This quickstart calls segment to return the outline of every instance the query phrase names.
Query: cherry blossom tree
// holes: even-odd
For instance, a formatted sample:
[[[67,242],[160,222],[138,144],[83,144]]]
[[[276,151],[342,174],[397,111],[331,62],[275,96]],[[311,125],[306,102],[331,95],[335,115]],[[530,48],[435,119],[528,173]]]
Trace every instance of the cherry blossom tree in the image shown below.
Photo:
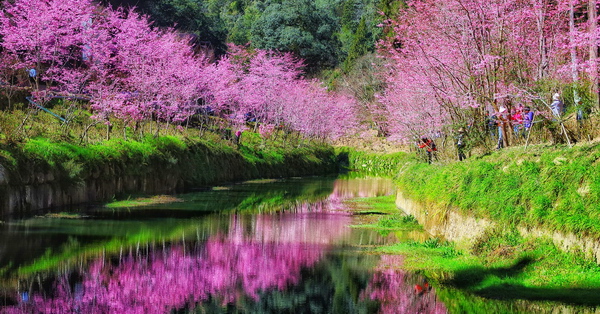
[[[131,126],[137,127],[139,121],[156,121],[158,133],[160,121],[167,124],[183,122],[197,112],[201,105],[215,112],[229,124],[242,128],[249,116],[265,129],[285,126],[289,129],[319,138],[338,136],[350,128],[342,123],[354,124],[351,98],[337,96],[302,78],[303,62],[290,54],[261,50],[249,50],[245,47],[230,45],[230,52],[216,63],[208,65],[204,57],[195,54],[187,37],[170,29],[155,29],[146,17],[133,10],[104,8],[91,1],[59,0],[55,1],[37,0],[5,1],[5,10],[0,17],[0,34],[3,38],[4,59],[9,66],[3,70],[3,76],[11,75],[11,70],[31,75],[32,94],[38,102],[60,95],[82,95],[89,99],[94,118],[110,126],[112,118],[122,120],[124,127]],[[319,119],[308,116],[307,112],[317,115]]]
[[[197,83],[203,63],[202,57],[195,57],[187,40],[171,30],[162,31],[151,28],[147,19],[130,11],[125,18],[120,14],[110,20],[116,30],[111,40],[118,49],[107,63],[94,65],[104,75],[102,80],[91,86],[93,93],[100,96],[93,98],[93,108],[104,115],[113,115],[124,120],[134,121],[156,119],[169,122],[183,120],[195,113],[198,94]]]
[[[198,93],[196,84],[200,70],[204,65],[202,58],[194,55],[188,40],[171,29],[161,30],[153,28],[147,18],[131,11],[105,9],[89,1],[65,1],[19,0],[5,3],[5,11],[0,20],[0,33],[4,39],[2,46],[12,57],[16,56],[19,62],[13,64],[13,69],[29,72],[34,80],[33,95],[42,98],[50,93],[85,94],[91,99],[92,108],[96,111],[95,117],[106,119],[114,117],[128,121],[155,119],[169,122],[183,120],[195,112]]]
[[[500,105],[510,105],[511,100],[519,97],[522,90],[531,90],[538,80],[551,78],[565,80],[563,68],[566,62],[564,50],[565,19],[561,19],[561,6],[541,0],[518,1],[514,0],[453,0],[449,1],[416,0],[407,2],[408,6],[400,13],[401,19],[386,21],[394,30],[396,36],[381,44],[381,53],[392,60],[391,69],[381,74],[387,78],[388,88],[378,96],[392,119],[389,123],[396,138],[406,140],[416,135],[440,130],[444,126],[476,119],[482,120],[486,112],[483,107],[490,106],[497,110]]]
[[[4,10],[0,17],[0,35],[3,39],[2,48],[13,56],[17,57],[19,62],[13,65],[14,69],[28,71],[34,80],[34,90],[40,90],[40,83],[53,88],[54,81],[65,83],[67,80],[60,78],[62,72],[68,72],[77,66],[82,54],[83,30],[91,20],[95,6],[89,0],[67,0],[55,1],[33,0],[3,1]]]
[[[222,116],[226,116],[236,123],[243,123],[249,113],[257,122],[264,124],[262,130],[271,129],[279,126],[317,138],[337,136],[353,129],[356,124],[354,110],[356,105],[351,97],[338,95],[318,86],[318,82],[306,80],[302,75],[303,63],[288,53],[283,54],[259,50],[249,52],[239,47],[232,47],[231,52],[217,63],[206,67],[202,76],[203,96],[207,106],[218,111]]]

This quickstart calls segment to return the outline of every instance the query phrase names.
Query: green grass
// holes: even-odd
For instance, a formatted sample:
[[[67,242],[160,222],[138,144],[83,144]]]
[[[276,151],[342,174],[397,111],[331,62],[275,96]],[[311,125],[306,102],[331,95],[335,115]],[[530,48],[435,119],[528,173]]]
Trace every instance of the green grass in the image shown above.
[[[390,195],[386,196],[358,198],[351,199],[345,202],[347,204],[358,211],[362,213],[368,212],[381,213],[389,214],[398,213],[398,210],[395,204],[395,195]]]
[[[145,197],[139,197],[139,198],[123,200],[111,202],[105,205],[105,207],[110,208],[121,208],[128,207],[126,208],[136,207],[147,206],[151,205],[164,204],[176,202],[182,202],[183,200],[172,196],[164,195],[155,195],[157,196]]]
[[[571,254],[560,252],[549,243],[535,243],[531,240],[524,239],[519,245],[529,247],[526,253],[502,257],[488,255],[476,256],[456,251],[452,244],[433,239],[422,242],[405,242],[379,248],[377,252],[385,254],[397,254],[405,256],[403,269],[424,274],[438,286],[439,294],[445,304],[461,307],[471,303],[479,297],[491,300],[495,299],[509,301],[526,300],[530,301],[559,302],[580,306],[600,306],[600,301],[597,297],[600,292],[600,266],[586,262]],[[444,297],[444,291],[457,291],[469,294],[469,298],[463,295],[464,300],[460,301],[453,297],[449,299]]]
[[[600,144],[587,144],[570,148],[563,146],[530,146],[526,152],[524,147],[515,147],[485,156],[471,158],[466,161],[431,165],[418,161],[415,156],[399,153],[370,160],[375,164],[381,161],[381,165],[369,166],[375,169],[384,169],[380,172],[393,174],[395,181],[406,197],[441,208],[450,206],[459,210],[464,214],[474,217],[488,218],[503,224],[536,227],[591,236],[600,240]],[[364,160],[373,157],[366,153],[346,151],[350,167],[360,169],[370,164]]]
[[[363,223],[352,226],[356,228],[364,228],[375,229],[388,233],[387,231],[394,230],[422,230],[422,228],[414,217],[402,214],[395,205],[395,195],[360,198],[356,198],[345,201],[345,204],[350,207],[355,215],[370,216],[365,220],[372,221],[372,223]]]
[[[456,250],[453,244],[434,238],[419,242],[410,241],[377,248],[377,252],[384,254],[397,254],[405,256],[403,268],[407,270],[422,273],[442,287],[457,289],[481,297],[494,299],[562,302],[581,306],[600,306],[600,301],[597,297],[600,292],[600,265],[587,261],[579,255],[560,251],[551,242],[519,237],[514,234],[491,234],[480,241],[479,248],[475,250],[475,255]]]
[[[245,139],[239,148],[228,142],[209,140],[205,138],[188,138],[172,136],[155,137],[151,136],[138,140],[113,139],[92,144],[78,144],[38,137],[25,140],[21,143],[0,146],[0,163],[9,173],[9,177],[13,178],[10,184],[19,185],[18,178],[33,178],[40,174],[52,174],[54,181],[64,186],[78,184],[90,178],[90,176],[111,179],[117,176],[131,176],[156,175],[180,176],[187,184],[204,186],[218,183],[245,180],[257,178],[274,178],[331,173],[337,171],[333,148],[325,144],[307,141],[299,148],[294,145],[284,145],[275,141],[271,145],[257,144],[264,141],[257,135],[250,135],[248,131]]]
[[[407,240],[373,249],[376,254],[403,255],[403,263],[400,267],[405,271],[420,273],[426,276],[436,287],[436,293],[451,313],[477,313],[482,312],[519,313],[551,309],[555,307],[554,301],[569,304],[569,308],[598,307],[600,302],[597,297],[600,292],[600,266],[577,255],[560,251],[550,242],[532,238],[524,238],[517,232],[507,232],[500,228],[490,230],[475,243],[471,251],[458,250],[453,243],[439,238],[430,238],[421,241]],[[349,203],[362,213],[376,217],[376,223],[357,226],[386,231],[388,227],[399,228],[411,224],[416,229],[420,228],[412,216],[401,215],[393,204],[393,197],[362,198]]]
[[[459,251],[450,243],[435,239],[419,242],[410,241],[382,247],[376,251],[382,254],[399,254],[404,256],[404,269],[421,273],[441,285],[440,294],[443,301],[459,312],[469,307],[472,297],[467,297],[465,302],[456,300],[456,295],[480,296],[482,301],[475,307],[484,309],[489,300],[500,299],[515,302],[522,300],[546,303],[558,302],[579,306],[600,306],[600,266],[578,253],[566,253],[558,249],[551,242],[534,238],[524,238],[517,232],[507,232],[518,225],[534,227],[600,238],[600,145],[590,144],[570,148],[563,146],[534,146],[525,151],[523,147],[516,147],[460,162],[430,165],[419,161],[407,154],[394,154],[396,166],[391,172],[404,195],[425,205],[441,208],[453,208],[468,216],[491,219],[506,228],[491,230],[477,241],[470,251]],[[348,152],[349,168],[360,169],[368,164],[363,160],[367,154]],[[397,218],[387,217],[378,221],[384,226],[393,224]],[[391,167],[387,162],[385,167],[372,166],[373,169],[387,169]],[[507,304],[490,302],[501,308]],[[502,308],[508,312],[521,310]]]

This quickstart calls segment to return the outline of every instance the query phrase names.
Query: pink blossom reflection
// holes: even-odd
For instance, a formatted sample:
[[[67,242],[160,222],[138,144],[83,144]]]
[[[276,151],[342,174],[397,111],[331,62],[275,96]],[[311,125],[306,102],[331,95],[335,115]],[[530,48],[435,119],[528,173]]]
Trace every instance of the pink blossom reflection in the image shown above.
[[[224,304],[233,303],[241,297],[257,298],[259,292],[274,289],[283,289],[298,282],[302,268],[311,266],[319,260],[323,253],[322,247],[313,244],[293,243],[282,244],[242,243],[234,243],[224,238],[217,237],[210,240],[197,253],[187,254],[181,246],[164,251],[160,250],[141,255],[129,255],[114,264],[100,258],[92,263],[80,282],[75,283],[82,287],[78,290],[72,287],[71,274],[59,275],[54,282],[51,296],[36,291],[29,300],[22,299],[21,304],[3,309],[8,313],[63,313],[67,312],[96,313],[162,313],[174,308],[181,308],[187,305],[205,301],[210,297],[216,297]]]
[[[303,275],[318,269],[319,280],[312,280],[311,285],[323,284],[320,280],[329,274],[330,267],[321,267],[316,263],[325,262],[325,256],[332,248],[347,245],[352,239],[352,215],[343,209],[345,199],[357,196],[356,191],[365,187],[374,188],[356,180],[356,186],[338,185],[332,195],[325,200],[309,203],[295,203],[292,207],[278,213],[251,215],[238,214],[228,217],[228,225],[221,230],[222,224],[211,224],[206,230],[220,230],[208,237],[193,243],[183,242],[167,245],[148,244],[124,249],[126,253],[73,263],[65,262],[58,271],[20,280],[24,283],[10,293],[10,299],[0,311],[10,313],[167,313],[174,309],[188,309],[208,303],[234,307],[249,301],[258,303],[263,295],[278,291],[285,292],[302,285]],[[383,272],[373,277],[367,295],[372,299],[377,299],[377,293],[384,285],[386,278]],[[375,196],[388,189],[375,183],[375,189],[359,196]],[[362,285],[366,284],[366,277],[359,277]],[[207,231],[198,229],[197,234]],[[197,226],[210,225],[202,223]]]
[[[243,227],[249,223],[236,216],[232,216],[230,226],[228,238],[237,240],[248,241],[286,243],[307,243],[327,245],[331,245],[341,240],[346,238],[350,235],[352,218],[348,213],[336,212],[332,212],[327,209],[329,205],[317,206],[313,204],[312,208],[308,208],[304,205],[297,207],[295,213],[282,213],[275,215],[260,215],[252,216],[252,221],[249,227]]]
[[[325,211],[301,210],[294,214],[232,216],[227,234],[211,236],[207,241],[193,245],[176,245],[167,249],[152,247],[138,253],[132,248],[126,256],[114,259],[108,258],[93,260],[84,273],[68,270],[55,276],[51,290],[37,289],[25,297],[19,295],[20,304],[2,309],[8,313],[62,313],[66,312],[95,313],[161,313],[216,299],[223,305],[232,304],[244,298],[257,300],[260,293],[275,290],[283,291],[300,281],[302,269],[313,267],[332,245],[349,234],[349,215],[330,214]],[[73,280],[74,274],[81,279]]]
[[[419,275],[409,273],[398,268],[402,265],[403,260],[403,256],[394,256],[384,255],[371,280],[368,285],[367,289],[363,292],[363,296],[381,303],[380,313],[385,313],[449,313],[444,304],[437,298],[435,291],[423,277]]]

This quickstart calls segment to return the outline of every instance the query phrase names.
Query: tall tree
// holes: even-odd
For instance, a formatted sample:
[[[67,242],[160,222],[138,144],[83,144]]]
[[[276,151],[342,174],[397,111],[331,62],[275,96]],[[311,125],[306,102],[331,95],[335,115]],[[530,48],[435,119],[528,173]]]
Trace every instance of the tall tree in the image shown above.
[[[352,43],[348,51],[347,57],[344,61],[343,65],[346,71],[349,71],[356,59],[367,54],[370,50],[369,43],[370,43],[369,38],[370,37],[367,31],[366,23],[365,18],[362,18],[359,23],[355,33],[353,37]]]
[[[335,38],[338,26],[333,12],[328,12],[323,9],[318,9],[312,0],[285,0],[279,1],[271,0],[266,2],[264,12],[257,21],[253,24],[251,32],[251,41],[253,46],[260,49],[275,50],[286,52],[292,52],[304,60],[311,69],[318,67],[331,67],[336,65],[338,58],[338,48],[339,44]]]

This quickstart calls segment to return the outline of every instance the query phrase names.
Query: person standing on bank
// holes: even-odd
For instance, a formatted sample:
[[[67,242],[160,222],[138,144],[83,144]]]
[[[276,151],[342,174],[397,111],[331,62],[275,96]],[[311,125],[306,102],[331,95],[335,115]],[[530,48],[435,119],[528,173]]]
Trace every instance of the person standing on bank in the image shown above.
[[[552,111],[556,119],[559,119],[562,114],[563,114],[564,108],[562,101],[560,101],[560,95],[557,93],[556,92],[553,96],[553,101],[550,105]]]
[[[464,138],[465,134],[464,129],[462,127],[458,129],[458,133],[456,137],[456,146],[457,148],[459,161],[466,159],[466,156],[464,152],[465,148]]]
[[[427,156],[427,161],[430,165],[431,163],[433,158],[436,151],[437,151],[436,145],[432,140],[425,136],[421,138],[422,142],[419,146],[419,148],[426,148]]]
[[[525,130],[524,134],[529,131],[533,123],[534,114],[531,110],[529,106],[526,106],[523,110],[523,123]]]
[[[508,122],[508,117],[507,110],[505,107],[501,106],[499,109],[499,113],[497,115],[498,137],[497,150],[499,150],[504,147],[505,129],[505,127]]]

